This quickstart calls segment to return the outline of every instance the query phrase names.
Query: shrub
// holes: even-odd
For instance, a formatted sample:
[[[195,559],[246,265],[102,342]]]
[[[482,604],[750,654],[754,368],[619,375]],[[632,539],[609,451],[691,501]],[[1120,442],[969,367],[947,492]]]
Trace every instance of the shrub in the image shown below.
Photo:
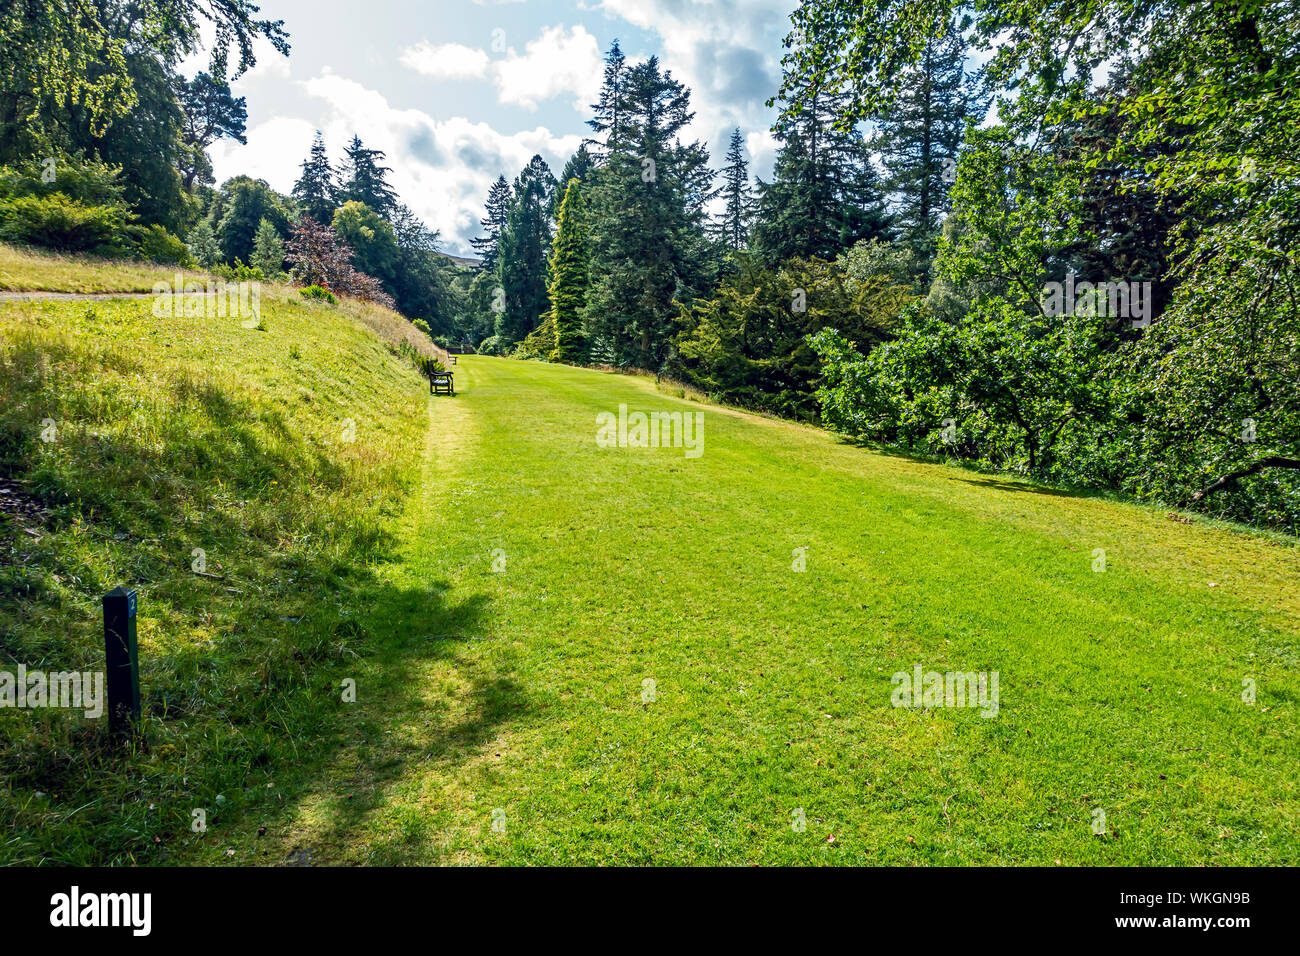
[[[118,169],[76,156],[57,155],[44,162],[34,159],[11,166],[0,167],[0,239],[46,247],[65,252],[88,252],[109,256],[123,255],[128,251],[127,230],[132,217],[124,200]]]
[[[0,239],[45,247],[64,252],[89,252],[106,256],[124,255],[126,250],[123,240],[126,223],[126,207],[87,205],[61,194],[56,193],[46,196],[29,195],[0,199]]]
[[[431,337],[432,335],[431,328],[425,320],[418,318],[412,320],[412,323],[416,328],[427,336]]]
[[[318,285],[313,284],[298,290],[301,296],[307,299],[328,301],[331,304],[335,304],[337,300],[335,296],[326,289]]]
[[[137,253],[145,260],[162,264],[189,265],[192,260],[188,248],[184,242],[170,233],[164,227],[155,224],[142,230],[137,243]]]

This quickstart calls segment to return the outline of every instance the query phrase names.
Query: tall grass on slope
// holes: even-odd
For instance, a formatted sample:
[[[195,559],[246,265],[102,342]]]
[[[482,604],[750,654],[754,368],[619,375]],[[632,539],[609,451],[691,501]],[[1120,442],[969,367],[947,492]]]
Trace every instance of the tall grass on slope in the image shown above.
[[[105,722],[65,711],[0,709],[0,863],[110,864],[168,862],[184,843],[213,838],[193,831],[194,809],[205,810],[207,827],[281,798],[342,699],[338,685],[366,643],[350,599],[390,550],[389,524],[418,476],[427,394],[416,371],[393,354],[410,324],[373,306],[307,304],[290,289],[263,292],[261,329],[244,329],[235,318],[154,318],[148,300],[0,303],[0,476],[28,507],[0,507],[0,670],[95,671],[103,667],[100,596],[120,583],[139,590],[143,741],[126,752],[109,744]]]

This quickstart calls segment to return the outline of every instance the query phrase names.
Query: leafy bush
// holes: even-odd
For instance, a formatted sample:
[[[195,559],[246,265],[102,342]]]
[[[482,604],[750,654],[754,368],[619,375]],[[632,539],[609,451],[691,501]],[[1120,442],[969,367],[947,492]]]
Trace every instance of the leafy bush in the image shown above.
[[[11,166],[0,167],[0,239],[46,247],[65,252],[88,252],[108,256],[124,255],[128,250],[128,226],[132,217],[123,198],[119,168],[73,156],[55,155],[43,161],[33,159]]]
[[[123,242],[127,215],[124,206],[88,205],[58,193],[45,196],[28,195],[0,199],[0,240],[46,247],[63,252],[88,252],[108,257],[123,255],[127,250]]]
[[[425,320],[418,318],[412,320],[412,323],[416,328],[427,336],[432,337],[431,329],[429,325]]]
[[[510,347],[509,341],[497,335],[493,335],[483,340],[477,348],[478,354],[493,356],[499,356],[504,354]]]
[[[322,300],[334,305],[337,301],[336,297],[326,289],[318,285],[313,284],[299,290],[300,295],[304,298],[314,300]]]
[[[136,245],[137,251],[141,258],[153,262],[165,264],[189,265],[192,261],[188,247],[183,241],[169,233],[164,227],[155,224],[142,230]]]

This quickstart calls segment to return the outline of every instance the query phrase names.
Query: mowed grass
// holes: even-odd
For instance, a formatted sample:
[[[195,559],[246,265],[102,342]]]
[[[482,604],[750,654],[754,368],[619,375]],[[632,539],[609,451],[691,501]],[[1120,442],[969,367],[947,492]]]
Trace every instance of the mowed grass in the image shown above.
[[[68,293],[99,294],[109,292],[150,292],[158,282],[174,283],[176,274],[182,274],[185,281],[206,281],[210,277],[201,271],[128,260],[105,260],[87,256],[61,255],[0,243],[0,292],[50,291]]]
[[[101,722],[58,711],[0,710],[0,863],[502,863],[1283,864],[1298,860],[1296,700],[1300,690],[1300,550],[1265,536],[848,446],[824,432],[678,399],[643,378],[470,356],[456,366],[457,396],[432,398],[396,343],[429,346],[400,316],[351,302],[327,307],[268,286],[259,330],[231,318],[154,318],[149,300],[0,304],[0,478],[23,491],[25,508],[0,518],[0,668],[96,669],[102,660],[99,596],[120,582],[139,589],[144,734],[133,750],[111,746]],[[704,450],[597,448],[596,416],[620,406],[703,413]],[[999,672],[998,716],[964,708],[891,708],[892,674],[923,669]],[[194,548],[204,548],[208,578],[193,573]]]
[[[333,306],[305,302],[292,289],[265,287],[260,329],[243,328],[239,317],[155,317],[150,299],[0,303],[0,478],[18,491],[21,507],[0,510],[0,670],[93,671],[104,667],[100,596],[120,583],[138,589],[144,734],[135,747],[118,749],[108,741],[104,722],[65,711],[0,709],[0,864],[117,864],[173,862],[205,836],[192,830],[198,808],[216,834],[226,821],[275,802],[311,771],[298,760],[328,746],[331,716],[341,705],[332,670],[367,651],[350,596],[393,553],[393,522],[418,480],[426,423],[427,387],[412,365],[394,354],[411,325],[392,313],[351,302]],[[213,300],[191,297],[185,301],[199,314]]]
[[[457,396],[433,401],[422,490],[404,513],[395,558],[377,570],[360,624],[374,652],[353,662],[358,700],[338,712],[344,746],[323,756],[307,791],[194,846],[190,860],[212,862],[414,863],[1247,865],[1295,863],[1300,857],[1296,703],[1300,688],[1300,551],[1286,543],[1224,527],[1171,521],[1163,511],[1078,496],[847,446],[824,432],[674,399],[643,378],[470,356],[457,365]],[[703,412],[705,450],[597,448],[596,416],[619,407]],[[999,673],[999,710],[891,707],[891,675],[925,670]],[[1105,549],[1105,572],[1094,571],[1095,549]],[[1254,704],[1242,700],[1247,679],[1257,687]],[[805,571],[794,570],[796,548],[805,548]]]

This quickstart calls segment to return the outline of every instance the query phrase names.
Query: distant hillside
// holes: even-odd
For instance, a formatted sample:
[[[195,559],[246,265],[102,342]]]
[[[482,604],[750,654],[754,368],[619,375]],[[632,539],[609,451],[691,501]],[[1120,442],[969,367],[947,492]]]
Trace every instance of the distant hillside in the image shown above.
[[[464,268],[477,269],[481,268],[481,262],[476,259],[461,257],[445,253],[439,253],[450,260],[459,267]]]

